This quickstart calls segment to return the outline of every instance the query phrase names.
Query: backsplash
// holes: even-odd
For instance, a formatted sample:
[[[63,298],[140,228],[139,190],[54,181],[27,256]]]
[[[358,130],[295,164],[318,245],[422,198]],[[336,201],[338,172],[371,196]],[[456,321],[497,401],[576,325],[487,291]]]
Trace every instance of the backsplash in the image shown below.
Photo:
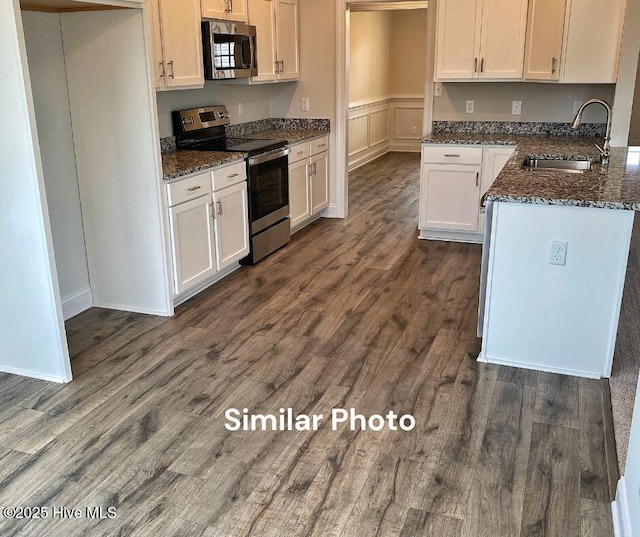
[[[330,119],[324,119],[284,118],[270,118],[255,121],[225,126],[225,133],[227,137],[242,137],[268,130],[318,130],[330,132]],[[176,140],[174,136],[160,138],[161,154],[171,153],[176,151]]]
[[[537,122],[514,122],[480,121],[473,122],[467,121],[433,121],[433,133],[456,133],[479,134],[497,134],[502,133],[516,135],[540,135],[582,137],[603,137],[607,126],[603,123],[583,123],[576,129],[572,129],[570,123]]]
[[[268,130],[294,130],[301,129],[322,130],[329,131],[330,127],[330,119],[284,118],[270,118],[244,123],[229,125],[225,127],[227,137],[240,137]]]

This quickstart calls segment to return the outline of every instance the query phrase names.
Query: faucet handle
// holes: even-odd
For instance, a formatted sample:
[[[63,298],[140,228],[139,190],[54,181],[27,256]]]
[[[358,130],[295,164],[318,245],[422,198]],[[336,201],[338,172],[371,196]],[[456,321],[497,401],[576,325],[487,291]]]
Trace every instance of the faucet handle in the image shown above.
[[[601,155],[605,155],[606,151],[600,145],[596,144],[594,144],[596,148],[597,148]]]

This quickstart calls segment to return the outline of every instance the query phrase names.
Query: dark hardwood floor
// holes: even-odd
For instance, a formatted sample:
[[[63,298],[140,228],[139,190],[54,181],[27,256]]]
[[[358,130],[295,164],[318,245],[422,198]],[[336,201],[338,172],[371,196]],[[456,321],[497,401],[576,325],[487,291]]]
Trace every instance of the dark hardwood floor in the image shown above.
[[[321,220],[295,235],[291,243],[255,267],[243,268],[179,308],[173,319],[94,309],[67,322],[75,381],[63,386],[0,374],[0,506],[48,506],[48,519],[0,519],[1,536],[179,536],[492,537],[606,537],[612,535],[602,421],[601,383],[594,381],[478,364],[475,332],[481,249],[478,245],[417,241],[419,155],[390,153],[350,175],[350,216],[345,220]],[[248,409],[253,413],[275,413],[290,406],[296,414],[330,414],[332,408],[353,408],[361,414],[412,414],[418,423],[413,431],[332,430],[327,419],[317,431],[229,431],[224,428],[226,408]],[[103,506],[103,518],[53,516],[53,508],[83,509]],[[106,508],[116,507],[117,517],[108,519]]]

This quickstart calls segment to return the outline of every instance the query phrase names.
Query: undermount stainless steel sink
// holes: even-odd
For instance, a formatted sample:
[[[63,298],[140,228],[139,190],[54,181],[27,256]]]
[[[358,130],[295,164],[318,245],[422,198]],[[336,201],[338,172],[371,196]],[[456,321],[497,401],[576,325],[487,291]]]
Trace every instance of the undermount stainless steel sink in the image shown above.
[[[559,171],[567,173],[582,173],[586,170],[591,170],[592,166],[592,162],[588,160],[574,160],[528,157],[523,160],[521,168],[526,170],[537,171]]]

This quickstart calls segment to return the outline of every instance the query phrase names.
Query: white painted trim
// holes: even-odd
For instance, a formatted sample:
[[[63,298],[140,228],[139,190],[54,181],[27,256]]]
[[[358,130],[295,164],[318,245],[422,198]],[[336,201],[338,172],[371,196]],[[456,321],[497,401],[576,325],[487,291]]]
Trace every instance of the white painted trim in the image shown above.
[[[612,502],[611,507],[615,537],[633,537],[630,519],[625,477],[623,475],[618,482],[617,486],[616,499]]]
[[[65,321],[85,311],[93,306],[93,296],[91,288],[87,287],[72,294],[62,298],[62,306],[64,318]]]
[[[126,305],[114,304],[102,302],[94,302],[92,307],[121,311],[151,315],[157,316],[168,317],[166,311],[162,310],[154,310],[141,308],[137,308]]]
[[[421,144],[419,140],[412,142],[407,142],[397,143],[391,142],[389,148],[389,152],[400,152],[421,153]]]
[[[28,370],[4,366],[0,365],[0,372],[41,380],[62,384],[70,382],[72,380],[71,377],[67,378],[60,376],[48,375]]]
[[[354,153],[354,155],[359,155],[354,158],[350,158],[349,165],[349,171],[352,171],[388,153],[389,152],[389,148],[388,144],[381,144],[379,145],[370,147],[360,152]]]
[[[428,240],[432,240],[450,242],[461,242],[477,244],[483,244],[483,234],[481,233],[454,231],[450,231],[426,229],[420,229],[419,239]]]
[[[501,365],[545,372],[574,376],[593,379],[601,379],[601,376],[590,372],[560,368],[549,366],[543,366],[530,364],[519,361],[514,361],[503,359],[499,359],[491,357],[481,352],[476,360],[479,362]]]
[[[312,223],[318,220],[324,216],[321,211],[320,213],[316,213],[315,215],[312,215],[311,219],[307,220],[303,223],[297,226],[291,228],[290,234],[291,236],[302,229],[306,227]]]
[[[362,3],[354,3],[353,7],[353,11],[375,11],[396,10],[427,9],[429,4],[428,0],[421,1],[417,0],[409,1],[379,1],[381,0],[366,1]]]

